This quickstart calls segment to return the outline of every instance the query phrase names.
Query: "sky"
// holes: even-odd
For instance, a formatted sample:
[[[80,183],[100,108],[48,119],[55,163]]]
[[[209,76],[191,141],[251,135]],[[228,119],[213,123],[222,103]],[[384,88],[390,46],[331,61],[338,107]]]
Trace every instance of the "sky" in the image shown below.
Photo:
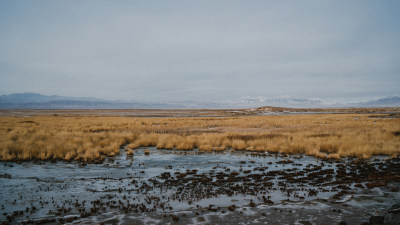
[[[288,96],[327,99],[364,99],[400,95],[400,1],[338,0],[271,1],[197,0],[122,1],[80,0],[61,1],[45,0],[29,1],[5,0],[0,2],[0,94],[32,92],[48,95],[57,95],[77,97],[95,97],[113,100],[166,101],[219,101],[250,96],[261,96],[265,97]]]

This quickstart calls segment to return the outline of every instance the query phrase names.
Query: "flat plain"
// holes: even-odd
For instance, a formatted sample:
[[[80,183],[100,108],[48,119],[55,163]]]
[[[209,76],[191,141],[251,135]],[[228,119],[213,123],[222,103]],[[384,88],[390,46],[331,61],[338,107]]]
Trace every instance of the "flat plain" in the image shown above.
[[[55,224],[59,223],[144,224],[230,224],[235,223],[254,224],[337,224],[342,221],[351,224],[379,224],[372,221],[386,221],[381,224],[398,224],[400,207],[400,108],[296,109],[264,107],[253,109],[216,110],[0,110],[0,149],[1,171],[0,178],[1,220],[5,224]]]
[[[2,111],[0,119],[0,160],[6,161],[15,160],[50,160],[54,159],[90,161],[102,161],[107,156],[115,156],[123,145],[130,150],[141,147],[156,147],[160,149],[192,150],[197,149],[204,151],[240,150],[312,155],[323,158],[333,158],[350,157],[368,158],[374,155],[398,156],[400,147],[400,117],[396,108],[358,109],[311,109],[260,108],[252,110],[87,110],[46,110]]]

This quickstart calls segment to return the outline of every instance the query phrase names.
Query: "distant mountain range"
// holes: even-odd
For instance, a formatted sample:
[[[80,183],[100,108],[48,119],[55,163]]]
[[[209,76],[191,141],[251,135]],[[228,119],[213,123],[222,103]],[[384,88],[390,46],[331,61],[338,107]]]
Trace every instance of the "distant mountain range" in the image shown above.
[[[287,96],[269,97],[261,96],[253,97],[244,97],[228,102],[232,105],[236,105],[240,107],[237,108],[246,108],[268,106],[280,107],[295,108],[322,108],[345,107],[400,107],[400,96],[394,96],[376,99],[360,102],[341,102],[329,100],[324,100],[317,98],[309,98],[303,97]]]
[[[149,109],[160,108],[179,107],[179,105],[166,104],[158,103],[145,103],[129,101],[113,101],[96,98],[76,97],[69,97],[53,95],[52,96],[48,96],[35,93],[14,93],[16,94],[4,95],[0,96],[0,108],[5,109],[118,109],[141,108],[147,108]]]
[[[72,97],[58,96],[56,95],[48,96],[35,93],[17,93],[13,94],[0,96],[0,108],[3,109],[172,109],[225,108],[248,108],[266,106],[270,106],[298,108],[337,107],[400,107],[400,96],[387,97],[363,102],[353,103],[341,103],[325,101],[317,98],[294,97],[290,96],[270,97],[265,97],[261,96],[255,97],[245,97],[233,100],[218,102],[197,102],[193,101],[179,102],[166,101],[161,103],[157,102],[120,101],[114,101],[97,98]]]
[[[318,107],[322,105],[326,105],[322,100],[315,98],[296,97],[290,96],[267,97],[263,96],[258,96],[254,97],[252,96],[248,96],[226,102],[239,107],[237,108],[246,108],[266,106],[289,107],[287,108],[296,107]]]
[[[394,96],[390,97],[382,98],[365,102],[362,102],[361,101],[360,106],[365,107],[400,107],[400,97],[398,96]]]

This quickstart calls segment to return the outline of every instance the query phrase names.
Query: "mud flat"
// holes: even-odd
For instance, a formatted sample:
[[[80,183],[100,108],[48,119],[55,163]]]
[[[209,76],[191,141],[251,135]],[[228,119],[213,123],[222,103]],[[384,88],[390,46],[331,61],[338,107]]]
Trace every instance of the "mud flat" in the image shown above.
[[[151,154],[145,154],[145,147],[134,151],[134,155],[127,155],[123,148],[118,156],[106,158],[103,164],[89,164],[81,162],[0,162],[0,188],[1,210],[0,221],[5,224],[57,224],[61,223],[84,224],[270,224],[338,224],[343,221],[349,224],[367,224],[371,221],[385,221],[373,224],[400,224],[400,158],[393,158],[376,156],[367,160],[352,158],[344,158],[338,161],[299,155],[287,155],[264,152],[234,151],[214,152],[164,150],[153,148],[147,148]]]

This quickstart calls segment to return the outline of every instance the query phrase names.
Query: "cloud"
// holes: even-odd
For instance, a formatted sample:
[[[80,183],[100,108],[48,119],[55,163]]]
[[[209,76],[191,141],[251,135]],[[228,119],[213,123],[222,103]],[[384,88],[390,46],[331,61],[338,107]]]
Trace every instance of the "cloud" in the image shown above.
[[[400,28],[398,12],[400,5],[397,1],[378,2],[372,1],[353,2],[343,1],[329,1],[325,2],[311,1],[293,2],[255,1],[251,3],[244,1],[148,1],[143,2],[117,1],[73,1],[65,2],[43,1],[31,2],[14,1],[0,3],[0,28],[3,32],[0,38],[0,75],[3,81],[0,85],[3,94],[26,91],[73,96],[87,96],[116,99],[161,100],[187,100],[200,99],[204,101],[253,95],[262,96],[296,95],[327,98],[344,97],[370,97],[399,94]]]

